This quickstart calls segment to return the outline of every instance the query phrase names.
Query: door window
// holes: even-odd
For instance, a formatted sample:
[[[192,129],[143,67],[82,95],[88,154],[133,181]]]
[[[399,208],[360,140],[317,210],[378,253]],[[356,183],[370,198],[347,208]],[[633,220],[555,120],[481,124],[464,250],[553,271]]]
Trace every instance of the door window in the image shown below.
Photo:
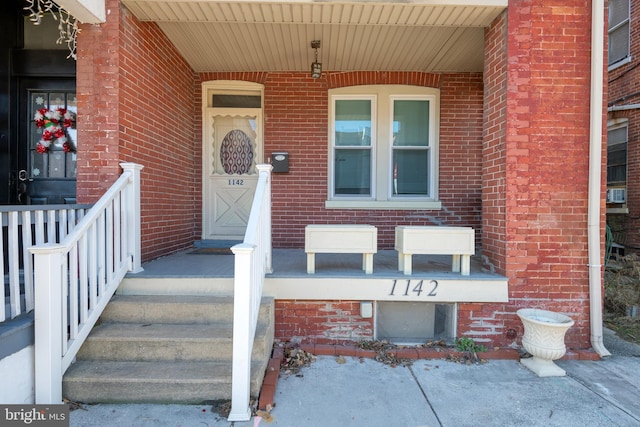
[[[29,113],[30,121],[28,139],[29,174],[31,178],[65,178],[76,179],[76,163],[77,133],[75,123],[77,109],[76,92],[60,92],[34,91],[29,93]]]

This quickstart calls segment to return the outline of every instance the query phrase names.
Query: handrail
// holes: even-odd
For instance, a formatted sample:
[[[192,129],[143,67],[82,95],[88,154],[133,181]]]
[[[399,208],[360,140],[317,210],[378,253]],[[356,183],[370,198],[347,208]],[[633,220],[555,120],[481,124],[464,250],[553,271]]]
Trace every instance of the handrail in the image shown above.
[[[243,243],[231,247],[234,254],[234,302],[233,335],[232,390],[232,401],[228,421],[247,421],[251,418],[250,397],[251,357],[261,301],[265,274],[272,271],[271,214],[271,164],[257,165],[258,180]]]
[[[28,250],[33,245],[48,242],[58,242],[70,232],[89,209],[92,205],[66,204],[59,205],[20,205],[0,206],[0,213],[3,230],[6,230],[6,242],[4,236],[0,241],[0,269],[3,273],[3,285],[0,289],[0,323],[33,310],[33,259]],[[7,298],[9,302],[9,311],[5,307]]]
[[[72,231],[59,243],[47,243],[29,248],[34,257],[35,309],[35,404],[58,404],[62,402],[62,377],[104,309],[126,273],[141,271],[140,246],[140,171],[143,166],[132,163],[120,163],[124,173],[87,213]]]

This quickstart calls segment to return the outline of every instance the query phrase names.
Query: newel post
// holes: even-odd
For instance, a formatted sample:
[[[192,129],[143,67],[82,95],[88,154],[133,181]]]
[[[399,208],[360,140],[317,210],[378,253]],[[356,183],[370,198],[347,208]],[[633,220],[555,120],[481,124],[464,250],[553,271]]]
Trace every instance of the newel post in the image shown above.
[[[271,175],[273,167],[271,164],[261,164],[256,166],[259,176],[266,175],[266,181],[264,197],[264,202],[262,205],[262,213],[261,217],[263,222],[262,233],[262,237],[264,242],[265,258],[265,273],[273,273],[272,264],[272,214]]]
[[[234,299],[233,324],[232,396],[232,400],[230,413],[227,421],[247,421],[251,418],[250,398],[251,338],[250,312],[251,308],[251,258],[256,246],[242,243],[236,245],[231,248],[234,254],[235,261],[234,272]]]
[[[66,253],[63,246],[56,244],[45,244],[29,248],[34,257],[34,282],[35,286],[34,299],[34,331],[35,375],[35,404],[62,404],[62,381],[63,333],[66,333],[66,324],[63,320],[62,310],[63,304],[62,300],[63,296],[62,288],[63,284],[63,257]]]
[[[120,165],[125,172],[130,171],[131,175],[126,191],[126,217],[128,233],[127,238],[127,247],[132,258],[131,272],[136,273],[143,271],[141,264],[141,236],[140,185],[140,172],[144,166],[134,163],[121,163]]]

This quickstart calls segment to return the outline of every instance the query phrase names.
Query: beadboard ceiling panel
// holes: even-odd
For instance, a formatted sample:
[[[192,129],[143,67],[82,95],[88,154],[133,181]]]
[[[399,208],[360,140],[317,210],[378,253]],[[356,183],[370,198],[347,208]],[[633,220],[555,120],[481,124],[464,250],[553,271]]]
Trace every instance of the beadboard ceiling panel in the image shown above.
[[[308,71],[314,59],[314,52],[309,45],[312,40],[321,40],[318,59],[323,65],[323,70],[395,70],[437,72],[455,72],[482,71],[484,29],[507,7],[507,0],[466,1],[462,0],[408,0],[401,2],[361,1],[357,2],[309,1],[298,0],[278,1],[156,0],[122,0],[123,4],[140,20],[156,22],[195,71]]]

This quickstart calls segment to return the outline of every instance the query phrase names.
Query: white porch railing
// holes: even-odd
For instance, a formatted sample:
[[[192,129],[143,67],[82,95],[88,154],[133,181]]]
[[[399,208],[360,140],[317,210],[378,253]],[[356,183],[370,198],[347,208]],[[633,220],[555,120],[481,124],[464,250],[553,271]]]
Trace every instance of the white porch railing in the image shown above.
[[[30,252],[34,255],[35,311],[35,404],[60,404],[62,400],[62,377],[123,278],[127,271],[137,272],[142,270],[140,255],[140,175],[141,165],[130,163],[122,163],[123,173],[115,183],[85,215],[73,230],[59,243],[48,243],[31,247]]]
[[[3,284],[0,290],[0,323],[33,310],[34,305],[33,292],[33,258],[29,251],[30,246],[46,243],[59,243],[76,225],[91,205],[62,205],[28,206],[0,206],[1,221],[3,232],[3,237],[0,241],[0,269],[3,273]]]
[[[245,421],[251,418],[250,396],[251,356],[261,301],[265,274],[271,271],[272,248],[271,233],[271,165],[257,165],[259,178],[243,243],[231,247],[235,258],[234,291],[233,346],[232,381],[232,403],[228,421]]]

